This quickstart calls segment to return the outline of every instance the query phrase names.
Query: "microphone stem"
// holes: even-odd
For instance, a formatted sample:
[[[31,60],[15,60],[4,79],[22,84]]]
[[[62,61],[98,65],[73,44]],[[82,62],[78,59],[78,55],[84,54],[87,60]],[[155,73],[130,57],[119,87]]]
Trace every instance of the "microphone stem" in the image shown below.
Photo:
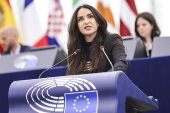
[[[112,71],[114,71],[113,65],[112,64],[110,60],[104,50],[102,50],[109,62],[112,68]]]
[[[73,54],[72,54],[69,56],[65,58],[59,62],[55,64],[51,67],[43,71],[39,76],[39,79],[42,75],[43,74],[47,71],[51,69],[62,62],[75,54],[74,52]]]

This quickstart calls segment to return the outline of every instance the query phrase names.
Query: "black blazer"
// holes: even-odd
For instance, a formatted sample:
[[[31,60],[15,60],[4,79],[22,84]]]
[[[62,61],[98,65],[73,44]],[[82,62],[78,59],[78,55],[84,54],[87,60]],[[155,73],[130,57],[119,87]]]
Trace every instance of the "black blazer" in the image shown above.
[[[117,34],[110,34],[107,36],[106,37],[104,44],[105,51],[108,56],[114,67],[114,71],[121,71],[126,72],[128,65],[128,61],[127,63],[126,56],[127,56],[125,52],[125,47],[124,47],[122,38]],[[99,62],[99,65],[96,71],[94,72],[104,72],[109,71],[111,70],[111,66],[109,62],[106,57],[104,57],[105,63],[106,61],[105,65]]]
[[[145,45],[143,40],[139,37],[139,38],[136,39],[139,40],[139,41],[143,47],[146,53],[147,57],[150,57],[151,55],[152,50],[150,50],[148,51],[146,46]]]
[[[32,48],[33,47],[27,46],[20,44],[21,46],[20,53],[30,51]],[[4,55],[10,54],[10,51],[5,51],[1,54]]]

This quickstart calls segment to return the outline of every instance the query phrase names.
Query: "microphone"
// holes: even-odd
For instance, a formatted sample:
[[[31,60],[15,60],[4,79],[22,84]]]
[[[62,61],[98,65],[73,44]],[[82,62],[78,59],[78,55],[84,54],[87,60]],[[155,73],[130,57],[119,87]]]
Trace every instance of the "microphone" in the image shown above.
[[[103,51],[103,52],[110,64],[112,68],[112,71],[114,71],[114,68],[112,63],[108,57],[105,51],[103,46],[100,46],[100,50]]]
[[[39,79],[42,75],[43,74],[47,71],[51,69],[57,65],[64,61],[70,57],[74,55],[76,55],[81,52],[81,49],[77,49],[77,50],[67,57],[57,63],[52,66],[53,67],[48,68],[42,72],[39,76]]]

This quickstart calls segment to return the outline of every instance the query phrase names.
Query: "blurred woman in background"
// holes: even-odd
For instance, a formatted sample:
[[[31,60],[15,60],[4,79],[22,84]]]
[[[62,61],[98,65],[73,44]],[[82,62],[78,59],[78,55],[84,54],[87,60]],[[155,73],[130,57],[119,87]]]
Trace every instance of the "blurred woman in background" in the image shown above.
[[[135,30],[136,36],[140,38],[143,43],[148,56],[149,58],[151,55],[153,41],[153,39],[155,36],[159,36],[160,34],[161,33],[159,28],[154,17],[153,16],[153,15],[147,12],[144,12],[140,14],[136,17],[135,24]]]

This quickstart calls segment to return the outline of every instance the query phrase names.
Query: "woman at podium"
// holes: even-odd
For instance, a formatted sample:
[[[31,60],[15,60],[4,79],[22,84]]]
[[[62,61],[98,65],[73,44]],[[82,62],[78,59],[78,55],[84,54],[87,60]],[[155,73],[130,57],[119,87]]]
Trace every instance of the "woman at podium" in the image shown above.
[[[126,60],[125,47],[124,47],[122,38],[117,34],[113,34],[108,32],[107,29],[107,22],[103,16],[93,7],[89,5],[85,4],[83,5],[78,7],[73,14],[70,22],[68,32],[69,32],[68,45],[68,55],[71,55],[75,50],[80,49],[81,49],[81,53],[73,56],[68,59],[68,67],[67,74],[70,75],[101,72],[112,71],[121,71],[125,72],[127,68],[128,64]]]

